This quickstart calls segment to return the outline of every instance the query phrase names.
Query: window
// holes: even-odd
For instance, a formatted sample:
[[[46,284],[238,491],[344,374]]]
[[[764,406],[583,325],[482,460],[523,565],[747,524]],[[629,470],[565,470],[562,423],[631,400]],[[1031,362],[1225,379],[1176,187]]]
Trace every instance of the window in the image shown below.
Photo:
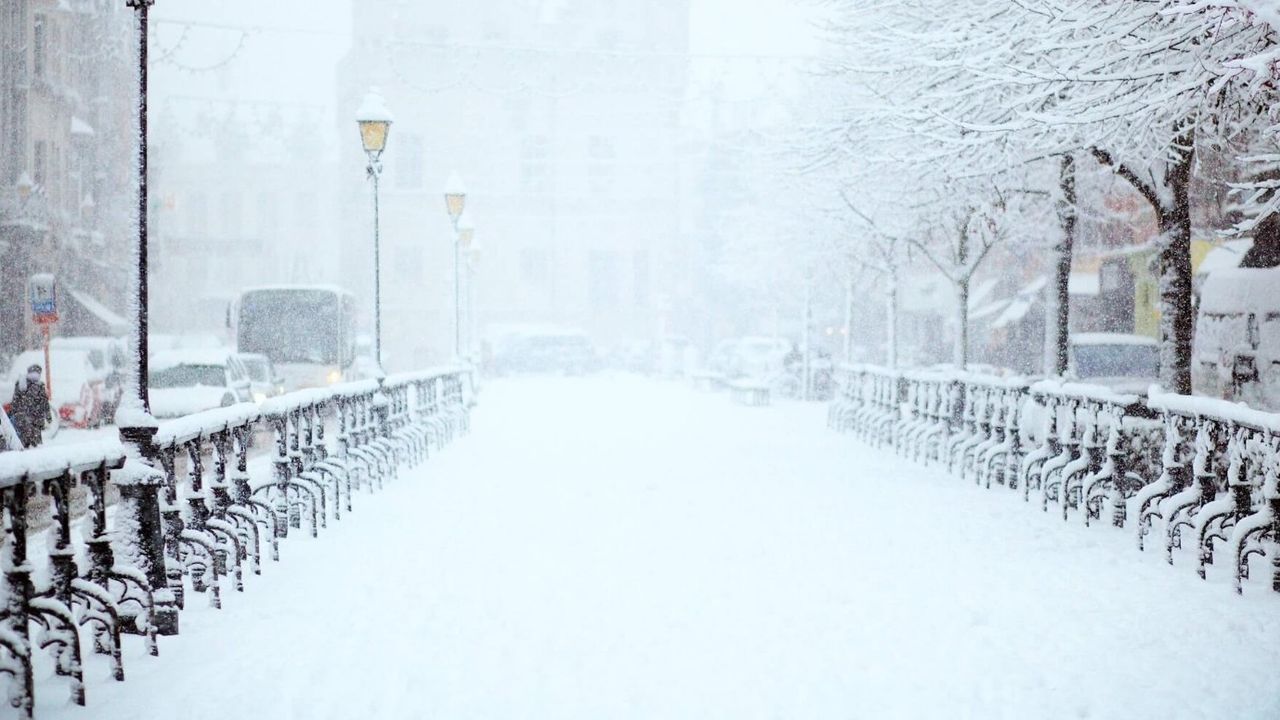
[[[33,182],[38,186],[43,186],[46,181],[47,161],[48,150],[46,142],[42,140],[39,140],[34,143],[33,150]]]
[[[277,199],[272,193],[261,193],[257,199],[257,212],[258,234],[264,243],[273,243],[277,240],[278,226],[278,214]]]
[[[37,13],[34,17],[33,40],[32,56],[33,62],[33,74],[36,79],[44,79],[46,72],[47,36],[47,28],[45,16]]]
[[[648,251],[641,249],[635,251],[633,257],[633,302],[637,305],[646,305],[649,298],[649,278],[650,272]]]
[[[417,247],[409,245],[402,245],[394,248],[391,257],[383,259],[383,269],[389,269],[386,260],[392,260],[391,264],[394,269],[396,280],[399,284],[407,286],[420,284],[422,280],[421,255]]]
[[[201,193],[193,193],[189,199],[186,217],[186,234],[196,237],[208,237],[208,210],[206,196]]]
[[[1103,265],[1101,269],[1100,285],[1101,292],[1105,293],[1118,291],[1122,288],[1124,276],[1124,269],[1119,263],[1111,262]]]
[[[242,234],[243,220],[243,210],[241,194],[235,192],[227,192],[223,194],[221,211],[224,234],[231,238],[237,238]]]
[[[611,139],[603,136],[594,135],[589,138],[588,151],[589,162],[588,169],[588,174],[592,190],[598,194],[604,193],[611,188],[614,175],[615,150]]]
[[[10,184],[15,183],[20,175],[26,171],[26,164],[28,156],[27,147],[27,125],[26,92],[22,90],[10,90],[10,96],[13,102],[8,107],[10,114],[6,117],[0,117],[0,133],[8,132],[8,148],[16,149],[16,154],[8,166],[9,170],[8,176],[3,179]],[[6,108],[6,103],[0,103],[0,112]]]
[[[613,252],[597,250],[590,253],[589,302],[596,307],[611,307],[617,302],[617,278],[615,256]]]
[[[296,197],[296,208],[297,220],[296,227],[309,234],[314,232],[317,225],[318,205],[318,199],[315,192],[299,192]]]
[[[525,191],[537,191],[542,189],[545,184],[547,176],[548,141],[545,135],[532,135],[525,138],[522,156],[522,178]]]
[[[394,156],[395,162],[395,178],[397,186],[403,189],[421,189],[424,184],[424,153],[422,140],[418,135],[400,135]]]
[[[545,253],[537,248],[527,247],[521,250],[520,261],[521,275],[525,283],[532,285],[539,286],[545,283],[547,274],[547,265]]]

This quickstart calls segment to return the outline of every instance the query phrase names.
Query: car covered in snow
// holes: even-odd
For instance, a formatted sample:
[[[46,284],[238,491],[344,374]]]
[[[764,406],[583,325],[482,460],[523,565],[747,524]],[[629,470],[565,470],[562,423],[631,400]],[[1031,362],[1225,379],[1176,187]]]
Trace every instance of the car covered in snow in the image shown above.
[[[580,375],[598,368],[595,352],[587,335],[579,330],[548,329],[527,330],[511,335],[495,350],[492,362],[493,372],[498,375],[505,375],[525,373],[544,373]]]
[[[729,364],[729,370],[727,374],[731,377],[745,377],[759,379],[767,379],[775,377],[783,372],[787,355],[791,352],[792,343],[783,338],[747,336],[740,339],[734,344]]]
[[[123,395],[128,353],[126,341],[122,338],[103,336],[61,336],[52,338],[51,345],[52,350],[74,350],[87,352],[96,373],[103,377],[102,393],[102,415],[106,421],[111,421]]]
[[[1099,332],[1095,333],[1072,333],[1068,340],[1068,376],[1080,382],[1107,387],[1117,392],[1145,395],[1152,384],[1158,381],[1160,355],[1158,341],[1153,337],[1137,334]]]
[[[79,428],[97,427],[111,418],[104,410],[106,374],[94,365],[89,352],[83,350],[59,349],[50,351],[46,376],[51,376],[52,385],[50,403],[56,420],[49,428],[54,429],[59,426]],[[45,352],[41,350],[29,350],[15,357],[0,389],[0,399],[7,408],[11,403],[16,383],[22,379],[31,365],[46,366]]]
[[[1280,410],[1280,268],[1230,268],[1217,270],[1207,275],[1201,288],[1192,353],[1192,383],[1195,394],[1245,402],[1255,408],[1274,411]]]
[[[235,357],[241,362],[247,374],[253,400],[260,403],[267,399],[284,393],[284,381],[276,372],[270,358],[262,354],[248,353],[237,353]]]
[[[152,413],[157,418],[179,417],[241,402],[250,402],[253,398],[248,371],[234,353],[213,349],[192,349],[163,351],[150,356],[148,372],[149,395]]]

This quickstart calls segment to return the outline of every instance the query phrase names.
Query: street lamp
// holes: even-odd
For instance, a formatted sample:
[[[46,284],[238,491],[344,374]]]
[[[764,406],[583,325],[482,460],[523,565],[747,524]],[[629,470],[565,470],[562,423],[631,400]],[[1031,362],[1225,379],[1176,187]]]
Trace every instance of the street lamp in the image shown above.
[[[148,233],[149,196],[148,183],[148,53],[149,11],[155,0],[126,0],[125,5],[137,13],[138,146],[137,159],[137,234],[135,276],[132,292],[132,305],[135,316],[132,347],[134,353],[132,373],[133,396],[122,400],[115,417],[121,439],[130,445],[141,467],[152,466],[149,473],[131,473],[129,482],[117,483],[121,498],[116,510],[128,517],[122,521],[134,527],[137,555],[140,566],[154,593],[153,622],[158,635],[177,635],[179,626],[178,609],[173,595],[167,588],[167,564],[164,552],[165,545],[158,492],[164,476],[154,469],[159,464],[154,439],[158,426],[150,411],[148,387],[148,334],[149,330]],[[154,644],[149,652],[154,655],[156,651]]]
[[[459,175],[454,171],[447,180],[444,192],[446,208],[455,230],[454,251],[454,286],[455,336],[454,352],[455,359],[461,357],[461,313],[460,258],[461,250],[470,243],[474,228],[464,215],[466,196],[466,189]]]
[[[368,157],[367,174],[373,185],[374,231],[375,329],[375,360],[380,374],[382,372],[381,351],[380,259],[379,203],[378,198],[379,180],[382,169],[380,158],[385,148],[389,131],[393,118],[376,88],[370,88],[356,114],[363,149]]]
[[[473,239],[466,251],[467,281],[467,310],[466,315],[467,337],[467,347],[469,356],[474,358],[477,354],[476,349],[477,322],[475,309],[477,276],[482,254],[481,246]]]

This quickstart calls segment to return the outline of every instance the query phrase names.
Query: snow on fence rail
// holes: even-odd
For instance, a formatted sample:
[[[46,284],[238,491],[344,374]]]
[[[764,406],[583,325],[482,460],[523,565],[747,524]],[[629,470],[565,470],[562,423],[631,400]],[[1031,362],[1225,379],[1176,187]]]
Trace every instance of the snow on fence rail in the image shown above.
[[[256,405],[242,404],[163,422],[143,448],[113,440],[0,454],[0,508],[5,516],[0,588],[0,676],[8,676],[8,700],[22,718],[33,717],[37,650],[49,652],[56,675],[68,681],[72,702],[84,705],[83,651],[107,655],[115,680],[124,680],[120,636],[141,635],[151,655],[158,655],[157,635],[177,634],[179,613],[192,593],[204,594],[212,606],[220,609],[224,582],[243,592],[245,571],[260,575],[264,547],[278,561],[280,540],[304,526],[311,536],[353,508],[353,491],[378,489],[402,467],[419,463],[467,429],[473,398],[470,372],[464,369],[448,368],[390,376],[380,385],[372,380],[292,393]],[[268,473],[250,469],[248,451],[259,431],[269,432],[275,447]],[[83,523],[73,523],[72,498],[80,487],[89,500]],[[47,538],[29,529],[49,525]],[[333,443],[326,436],[326,420],[335,430]],[[35,502],[37,493],[50,502]]]
[[[829,408],[828,425],[918,461],[945,465],[950,472],[989,488],[1002,485],[1069,519],[1074,512],[1086,524],[1109,519],[1114,526],[1133,528],[1140,551],[1157,536],[1169,563],[1174,564],[1175,550],[1190,547],[1201,579],[1217,557],[1224,558],[1237,592],[1242,592],[1253,558],[1270,556],[1272,589],[1280,593],[1280,416],[1226,401],[1164,393],[1154,386],[1147,397],[1117,393],[1105,387],[1049,380],[1032,383],[1022,378],[936,370],[896,371],[869,365],[846,365],[837,372],[839,390]]]

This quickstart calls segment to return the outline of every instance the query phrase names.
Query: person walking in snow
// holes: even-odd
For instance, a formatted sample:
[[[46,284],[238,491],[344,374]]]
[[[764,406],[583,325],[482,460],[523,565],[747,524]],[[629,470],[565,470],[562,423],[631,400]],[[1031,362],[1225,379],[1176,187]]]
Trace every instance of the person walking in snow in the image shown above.
[[[42,368],[39,364],[29,366],[26,376],[16,381],[11,406],[13,423],[21,441],[26,448],[38,447],[42,441],[42,432],[45,426],[52,422],[51,408],[45,386],[41,379]]]

